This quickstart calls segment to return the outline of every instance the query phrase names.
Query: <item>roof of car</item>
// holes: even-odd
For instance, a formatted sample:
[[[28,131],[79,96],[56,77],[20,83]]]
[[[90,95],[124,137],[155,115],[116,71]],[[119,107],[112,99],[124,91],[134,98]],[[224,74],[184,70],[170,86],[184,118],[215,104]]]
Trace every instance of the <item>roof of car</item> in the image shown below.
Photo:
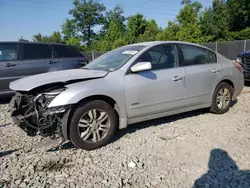
[[[139,45],[146,46],[153,46],[159,44],[172,43],[183,44],[187,44],[196,46],[204,48],[211,50],[211,49],[208,48],[204,46],[198,44],[186,42],[180,41],[148,41],[150,42],[146,42],[136,43],[128,45],[129,46]]]
[[[62,45],[67,46],[71,46],[73,45],[59,43],[55,43],[43,42],[33,42],[19,41],[0,41],[0,45],[2,43],[13,43],[18,44],[16,43],[21,44],[40,44],[55,45]]]

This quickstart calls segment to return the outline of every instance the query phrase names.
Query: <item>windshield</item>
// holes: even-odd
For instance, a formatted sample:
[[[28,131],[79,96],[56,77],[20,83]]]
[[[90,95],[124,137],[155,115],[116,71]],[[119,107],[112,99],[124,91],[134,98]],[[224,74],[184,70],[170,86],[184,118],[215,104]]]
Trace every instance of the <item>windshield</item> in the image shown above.
[[[137,45],[133,46],[126,46],[116,49],[105,54],[101,56],[94,60],[84,67],[82,68],[93,70],[113,71],[117,70],[130,60],[132,57],[145,47],[146,46],[142,46]]]

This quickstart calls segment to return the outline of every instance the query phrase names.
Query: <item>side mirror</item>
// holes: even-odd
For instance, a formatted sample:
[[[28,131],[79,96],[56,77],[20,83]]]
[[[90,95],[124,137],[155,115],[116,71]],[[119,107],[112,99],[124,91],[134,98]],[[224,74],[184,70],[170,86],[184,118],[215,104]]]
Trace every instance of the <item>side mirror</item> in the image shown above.
[[[152,68],[152,66],[150,62],[140,62],[131,67],[131,71],[134,72],[138,72],[142,71],[151,70]]]

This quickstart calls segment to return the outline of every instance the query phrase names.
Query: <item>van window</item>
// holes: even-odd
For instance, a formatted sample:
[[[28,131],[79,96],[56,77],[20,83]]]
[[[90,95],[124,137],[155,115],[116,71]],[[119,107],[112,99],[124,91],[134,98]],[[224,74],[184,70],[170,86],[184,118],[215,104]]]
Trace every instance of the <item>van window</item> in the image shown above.
[[[52,50],[48,45],[44,44],[24,44],[24,53],[23,57],[25,60],[34,59],[47,59],[52,58]]]
[[[0,61],[7,61],[16,60],[17,58],[18,49],[18,45],[16,44],[7,43],[4,43],[0,44]]]
[[[56,53],[59,58],[64,58],[77,57],[72,50],[71,50],[66,46],[54,45],[53,47]]]
[[[72,47],[68,47],[74,55],[76,57],[84,57],[83,54],[80,53],[76,48]]]

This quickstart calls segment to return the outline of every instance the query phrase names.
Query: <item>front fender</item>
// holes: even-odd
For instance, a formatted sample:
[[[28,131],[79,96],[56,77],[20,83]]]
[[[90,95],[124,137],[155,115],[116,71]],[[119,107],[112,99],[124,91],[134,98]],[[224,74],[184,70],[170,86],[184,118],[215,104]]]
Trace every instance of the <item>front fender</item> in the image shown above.
[[[104,80],[97,79],[95,80],[91,80],[78,83],[70,85],[67,89],[52,100],[48,107],[50,108],[59,106],[72,105],[76,104],[80,101],[88,97],[99,95],[107,96],[113,99],[118,104],[120,112],[120,118],[126,118],[127,116],[126,112],[126,108],[124,100],[125,96],[124,95],[124,89],[123,84],[112,84],[114,85],[109,84]]]

